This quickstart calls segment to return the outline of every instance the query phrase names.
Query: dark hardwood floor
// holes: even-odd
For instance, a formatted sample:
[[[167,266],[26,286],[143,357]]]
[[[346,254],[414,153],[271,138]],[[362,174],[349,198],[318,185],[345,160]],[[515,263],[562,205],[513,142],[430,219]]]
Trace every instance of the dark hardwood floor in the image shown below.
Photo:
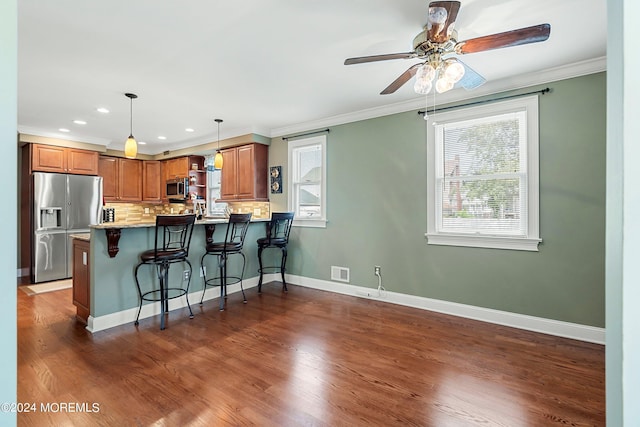
[[[286,295],[276,283],[264,286],[262,295],[250,288],[246,306],[238,294],[230,295],[226,311],[218,312],[217,299],[193,305],[195,318],[190,320],[185,309],[170,312],[166,330],[159,331],[159,318],[143,319],[137,328],[133,323],[92,334],[75,321],[70,289],[32,296],[18,290],[18,403],[35,403],[37,411],[18,414],[19,426],[73,425],[78,426],[210,426],[214,425],[317,426],[548,426],[605,426],[604,347],[385,303],[292,286]]]

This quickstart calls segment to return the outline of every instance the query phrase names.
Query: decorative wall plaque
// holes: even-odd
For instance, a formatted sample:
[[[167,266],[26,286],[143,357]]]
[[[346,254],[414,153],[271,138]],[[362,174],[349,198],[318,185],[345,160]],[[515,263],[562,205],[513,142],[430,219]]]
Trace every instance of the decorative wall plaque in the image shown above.
[[[270,169],[270,189],[272,194],[278,194],[282,193],[282,181],[281,166],[271,166]]]

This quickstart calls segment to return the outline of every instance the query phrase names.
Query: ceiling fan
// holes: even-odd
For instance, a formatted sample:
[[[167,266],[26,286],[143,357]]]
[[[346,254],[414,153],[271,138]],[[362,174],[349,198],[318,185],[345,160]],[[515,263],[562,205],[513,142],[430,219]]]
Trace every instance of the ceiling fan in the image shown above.
[[[550,25],[547,23],[461,41],[457,42],[457,31],[453,28],[460,8],[460,1],[431,1],[428,8],[428,20],[422,31],[413,40],[414,51],[408,52],[348,58],[344,61],[345,65],[400,59],[419,59],[423,61],[410,67],[379,94],[384,95],[394,93],[415,75],[414,91],[423,95],[431,92],[434,79],[437,93],[445,92],[455,87],[463,87],[469,91],[481,85],[487,80],[457,58],[460,55],[539,42],[547,40],[550,33]]]

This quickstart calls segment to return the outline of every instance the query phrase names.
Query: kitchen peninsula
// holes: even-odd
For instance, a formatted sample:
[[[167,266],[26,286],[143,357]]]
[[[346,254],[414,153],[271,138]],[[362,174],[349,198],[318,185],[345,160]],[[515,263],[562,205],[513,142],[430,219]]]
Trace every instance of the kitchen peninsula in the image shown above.
[[[111,222],[92,226],[90,233],[90,268],[89,277],[90,313],[87,323],[87,330],[95,332],[119,325],[129,323],[133,326],[139,301],[134,276],[134,270],[139,261],[139,253],[154,247],[155,231],[155,222],[148,221],[139,223],[121,222]],[[190,285],[189,294],[191,303],[199,301],[203,287],[202,279],[199,274],[201,257],[204,253],[208,229],[215,241],[224,240],[227,219],[204,219],[196,221],[191,241],[188,258],[193,268],[193,275]],[[257,274],[258,268],[256,239],[265,235],[265,223],[269,219],[258,219],[252,221],[245,240],[244,251],[246,260],[244,289],[257,285]],[[108,236],[114,230],[120,230],[117,255],[111,257]],[[159,314],[160,309],[158,303],[143,305],[141,319]],[[182,281],[182,270],[178,267],[173,267],[170,271],[169,282]],[[230,275],[239,275],[242,263],[232,260],[228,266]],[[186,305],[186,301],[183,297],[170,301],[169,311]],[[219,297],[219,288],[210,289],[206,293],[205,300]],[[216,266],[208,265],[207,275],[218,274],[210,270]],[[148,278],[152,281],[154,273],[152,269],[148,269]],[[231,285],[228,293],[234,292],[238,285]]]

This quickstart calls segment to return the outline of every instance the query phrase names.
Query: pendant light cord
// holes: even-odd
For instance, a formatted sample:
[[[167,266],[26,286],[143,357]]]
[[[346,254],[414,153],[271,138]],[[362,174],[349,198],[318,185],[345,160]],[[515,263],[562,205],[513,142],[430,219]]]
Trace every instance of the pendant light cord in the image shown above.
[[[219,153],[220,149],[220,144],[219,146],[220,138],[220,123],[224,122],[223,121],[222,119],[214,119],[214,120],[217,124],[218,125],[217,134],[218,145],[217,150]]]
[[[132,104],[133,98],[130,98],[130,136],[133,136],[132,131]]]

